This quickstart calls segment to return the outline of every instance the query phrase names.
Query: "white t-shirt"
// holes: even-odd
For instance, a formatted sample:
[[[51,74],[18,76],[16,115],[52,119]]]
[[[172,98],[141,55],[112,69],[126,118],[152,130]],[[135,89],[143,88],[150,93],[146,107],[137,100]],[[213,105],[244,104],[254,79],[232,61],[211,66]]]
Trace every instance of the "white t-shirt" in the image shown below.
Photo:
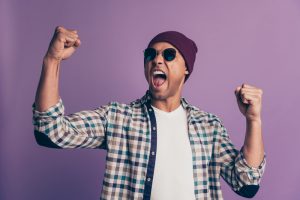
[[[157,150],[154,174],[151,195],[152,200],[195,200],[194,188],[193,169],[191,146],[188,138],[187,117],[186,112],[181,104],[177,109],[171,112],[166,112],[158,109],[152,106],[155,112],[157,124]]]

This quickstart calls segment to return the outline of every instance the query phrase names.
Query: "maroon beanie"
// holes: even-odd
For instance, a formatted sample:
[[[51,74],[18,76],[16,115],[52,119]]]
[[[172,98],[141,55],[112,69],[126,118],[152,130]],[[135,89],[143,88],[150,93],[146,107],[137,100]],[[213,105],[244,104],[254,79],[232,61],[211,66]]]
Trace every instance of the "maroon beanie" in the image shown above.
[[[191,73],[192,73],[195,60],[197,51],[198,50],[196,45],[194,41],[188,38],[183,34],[176,31],[168,31],[160,33],[153,38],[148,45],[148,47],[150,47],[154,44],[158,42],[167,42],[176,47],[183,57],[185,61],[189,74],[186,75],[185,82],[189,77]]]

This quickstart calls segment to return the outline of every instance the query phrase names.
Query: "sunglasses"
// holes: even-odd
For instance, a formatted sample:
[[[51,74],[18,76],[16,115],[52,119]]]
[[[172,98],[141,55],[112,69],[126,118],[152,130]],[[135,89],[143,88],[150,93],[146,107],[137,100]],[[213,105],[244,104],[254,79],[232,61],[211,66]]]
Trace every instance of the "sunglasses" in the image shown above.
[[[144,50],[144,62],[146,62],[154,60],[155,58],[158,54],[159,53],[155,50],[157,49],[152,48],[148,48]],[[163,49],[162,54],[163,58],[167,61],[171,61],[175,59],[176,55],[176,50],[173,48],[168,48],[164,50]]]

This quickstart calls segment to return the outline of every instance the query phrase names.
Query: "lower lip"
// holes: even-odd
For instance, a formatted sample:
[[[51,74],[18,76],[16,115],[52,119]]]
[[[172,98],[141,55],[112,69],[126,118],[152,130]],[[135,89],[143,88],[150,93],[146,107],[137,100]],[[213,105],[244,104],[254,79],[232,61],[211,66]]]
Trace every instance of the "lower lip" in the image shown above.
[[[162,87],[166,82],[166,80],[164,80],[164,82],[160,85],[156,85],[154,84],[154,80],[152,76],[151,78],[153,87],[156,89],[158,89]]]

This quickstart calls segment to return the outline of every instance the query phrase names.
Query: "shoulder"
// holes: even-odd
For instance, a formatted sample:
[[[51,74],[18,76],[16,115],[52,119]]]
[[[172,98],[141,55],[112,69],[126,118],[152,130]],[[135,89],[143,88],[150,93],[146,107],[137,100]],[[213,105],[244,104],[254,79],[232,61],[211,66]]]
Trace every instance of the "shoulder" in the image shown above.
[[[115,101],[112,101],[107,104],[100,107],[101,108],[105,109],[107,113],[107,114],[112,115],[116,115],[123,114],[128,115],[128,113],[132,110],[130,105],[128,104]]]
[[[112,101],[105,105],[98,108],[103,108],[110,114],[118,114],[129,115],[133,112],[135,112],[142,109],[142,104],[139,98],[136,100],[129,103],[124,103],[116,101]]]
[[[210,125],[217,124],[222,125],[223,122],[222,122],[221,118],[217,115],[213,113],[203,110],[195,106],[190,106],[191,109],[190,112],[193,119],[199,122],[207,123],[212,124]]]
[[[223,122],[221,118],[215,114],[194,107],[194,109],[190,112],[194,113],[192,114],[191,123],[193,124],[204,131],[206,134],[210,133],[215,136],[212,137],[220,137],[218,136],[224,137],[228,137],[227,132],[227,130],[223,124]]]
[[[187,114],[191,117],[188,117],[195,122],[198,123],[219,123],[221,124],[222,122],[220,118],[217,115],[210,112],[204,110],[200,108],[189,103],[185,98],[181,98],[181,103],[186,110],[187,110]]]

